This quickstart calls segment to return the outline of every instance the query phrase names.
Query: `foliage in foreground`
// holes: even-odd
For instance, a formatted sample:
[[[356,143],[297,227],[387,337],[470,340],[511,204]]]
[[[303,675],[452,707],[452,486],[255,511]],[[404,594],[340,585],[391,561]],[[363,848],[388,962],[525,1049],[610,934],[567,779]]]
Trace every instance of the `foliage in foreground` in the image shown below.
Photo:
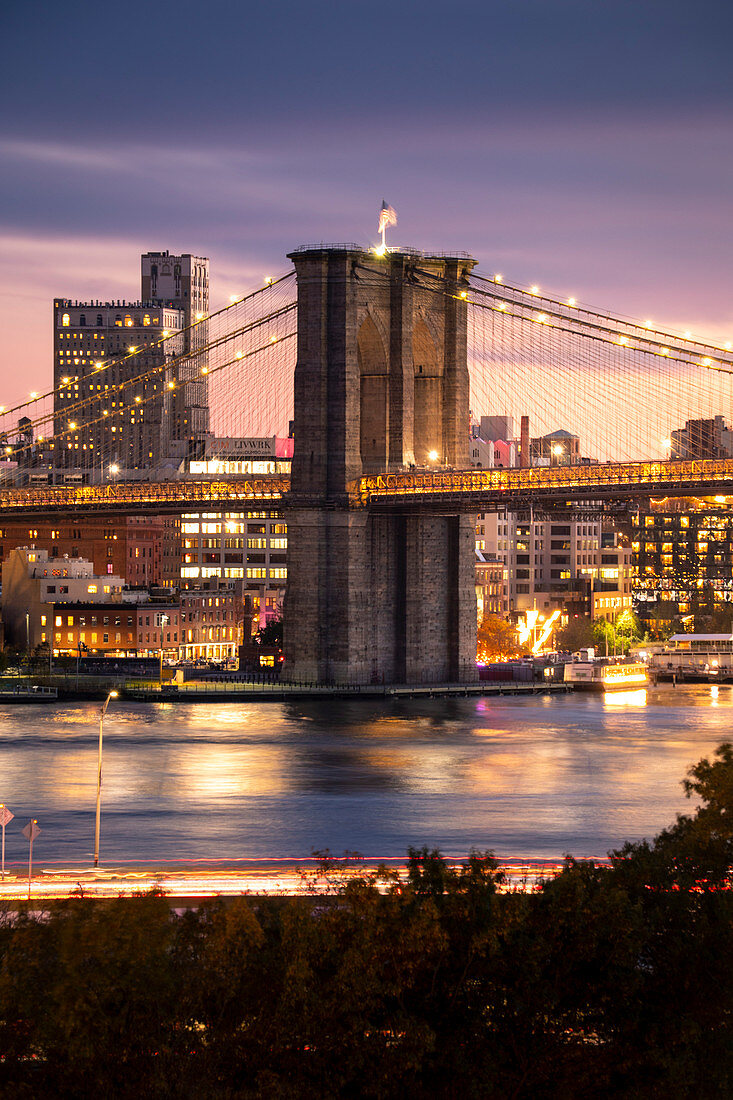
[[[501,892],[502,875],[490,853],[473,853],[461,867],[452,868],[435,852],[410,850],[406,883],[387,872],[352,879],[323,898],[218,901],[177,917],[160,895],[97,904],[75,899],[45,915],[8,913],[0,926],[0,1084],[3,1096],[284,1097],[725,1097],[733,1094],[733,749],[728,743],[690,770],[685,789],[703,802],[650,843],[628,844],[603,869],[567,858],[562,872],[535,894]]]

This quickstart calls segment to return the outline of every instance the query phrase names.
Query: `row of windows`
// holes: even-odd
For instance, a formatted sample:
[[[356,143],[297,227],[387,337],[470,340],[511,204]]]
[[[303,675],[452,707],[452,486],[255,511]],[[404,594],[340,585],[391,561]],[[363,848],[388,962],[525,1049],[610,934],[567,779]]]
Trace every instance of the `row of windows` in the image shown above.
[[[158,315],[151,316],[148,312],[141,316],[137,315],[133,316],[125,313],[124,320],[121,314],[116,314],[114,323],[118,327],[147,327],[152,324],[157,325],[161,322]],[[63,313],[61,320],[62,327],[69,327],[71,323],[70,313]],[[87,314],[80,314],[78,320],[79,327],[87,327]],[[105,327],[104,319],[102,314],[96,314],[96,327]]]
[[[109,625],[112,617],[108,615],[103,616],[89,615],[91,625]],[[78,618],[78,627],[84,627],[87,625],[87,615],[80,615]],[[63,615],[57,614],[54,621],[54,626],[59,627],[63,625]],[[66,626],[74,626],[74,615],[70,614],[66,616]],[[122,626],[122,616],[114,616],[114,626]],[[127,626],[133,626],[133,617],[127,616]],[[41,614],[41,625],[46,626],[46,616]]]
[[[80,633],[78,642],[86,644],[87,640],[93,645],[98,643],[98,632],[91,632],[88,640],[85,633]],[[75,635],[70,631],[67,635],[67,641],[69,645],[76,647]],[[109,633],[105,632],[102,636],[103,643],[109,643],[110,639]],[[60,644],[62,641],[62,633],[56,632],[55,637],[55,641]],[[115,633],[115,642],[122,642],[121,633]],[[133,635],[129,632],[126,639],[130,642],[133,642]],[[42,634],[42,641],[46,637]]]

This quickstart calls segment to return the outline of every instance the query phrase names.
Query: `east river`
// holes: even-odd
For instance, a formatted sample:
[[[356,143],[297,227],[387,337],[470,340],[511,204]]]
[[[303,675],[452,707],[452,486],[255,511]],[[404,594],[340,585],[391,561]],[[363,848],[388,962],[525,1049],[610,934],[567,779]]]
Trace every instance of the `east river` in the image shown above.
[[[403,856],[409,845],[439,847],[446,855],[463,856],[472,848],[491,849],[503,857],[554,859],[568,852],[580,857],[601,857],[625,840],[652,836],[691,807],[679,784],[690,765],[733,734],[733,688],[704,686],[615,694],[356,702],[184,704],[129,704],[112,701],[105,721],[101,851],[107,865],[195,860],[278,859],[308,857],[313,850],[358,851],[370,859]],[[38,866],[88,864],[93,845],[99,704],[0,707],[0,798],[17,816],[7,829],[7,862],[27,860],[27,846],[20,829],[33,815],[43,830],[34,847]]]

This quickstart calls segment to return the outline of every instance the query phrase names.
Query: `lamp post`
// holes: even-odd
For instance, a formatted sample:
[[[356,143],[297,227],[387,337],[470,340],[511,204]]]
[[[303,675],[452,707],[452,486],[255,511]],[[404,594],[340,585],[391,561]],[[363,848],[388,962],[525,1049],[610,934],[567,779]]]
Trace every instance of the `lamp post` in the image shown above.
[[[118,692],[112,689],[108,694],[100,709],[99,739],[98,746],[98,767],[96,803],[95,838],[94,861],[94,866],[98,867],[99,857],[100,833],[101,795],[102,771],[103,727],[104,719],[110,700],[118,697]]]
[[[76,678],[76,685],[77,691],[79,686],[79,671],[82,652],[87,653],[88,648],[84,642],[78,640],[77,647],[77,655]]]

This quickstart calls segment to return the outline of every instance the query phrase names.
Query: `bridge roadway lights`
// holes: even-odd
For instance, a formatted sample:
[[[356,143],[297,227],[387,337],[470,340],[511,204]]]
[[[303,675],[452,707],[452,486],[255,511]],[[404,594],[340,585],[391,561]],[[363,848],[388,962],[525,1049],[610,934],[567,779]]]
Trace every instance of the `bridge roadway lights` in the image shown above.
[[[602,500],[606,498],[637,499],[659,495],[698,495],[733,494],[733,458],[697,461],[608,464],[579,467],[486,470],[458,469],[421,473],[407,471],[370,474],[353,480],[344,495],[353,507],[398,508],[408,503],[436,513],[450,504],[450,513],[487,511],[547,500],[567,501]],[[291,478],[282,475],[268,478],[189,479],[159,483],[122,482],[111,485],[0,490],[0,517],[64,514],[79,516],[109,512],[181,513],[212,504],[224,510],[252,505],[280,507],[290,498]],[[321,496],[304,494],[299,495],[317,504]]]

